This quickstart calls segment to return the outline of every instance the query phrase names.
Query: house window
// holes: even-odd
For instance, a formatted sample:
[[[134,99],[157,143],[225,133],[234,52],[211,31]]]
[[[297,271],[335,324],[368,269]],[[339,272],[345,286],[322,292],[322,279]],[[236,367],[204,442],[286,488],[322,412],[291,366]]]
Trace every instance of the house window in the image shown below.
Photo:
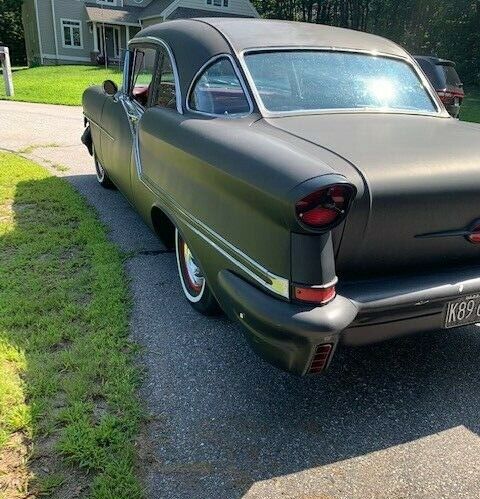
[[[229,0],[206,0],[206,4],[212,6],[212,5],[218,7],[228,7],[229,5]]]
[[[62,39],[63,47],[68,48],[83,48],[83,42],[81,21],[77,20],[61,19],[62,33]]]

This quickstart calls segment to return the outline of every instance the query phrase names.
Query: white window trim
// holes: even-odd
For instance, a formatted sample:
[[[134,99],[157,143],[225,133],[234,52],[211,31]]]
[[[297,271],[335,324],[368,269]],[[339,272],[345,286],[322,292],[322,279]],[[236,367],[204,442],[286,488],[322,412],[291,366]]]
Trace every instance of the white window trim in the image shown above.
[[[82,21],[78,19],[74,19],[60,18],[60,22],[62,39],[62,47],[68,49],[82,49],[84,48],[83,39],[83,30]],[[64,22],[69,23],[78,23],[78,27],[80,32],[80,46],[70,45],[66,45],[65,41]],[[72,36],[72,40],[73,42],[73,38]]]
[[[118,6],[123,6],[123,1],[121,0],[115,0],[111,1],[105,0],[96,0],[96,3],[99,4],[107,5],[115,7]]]
[[[105,55],[106,49],[104,46],[104,39],[102,35],[103,30],[107,28],[111,28],[118,33],[118,46],[117,41],[114,34],[113,38],[114,54],[114,59],[120,59],[121,53],[121,35],[120,26],[110,25],[105,24],[105,25],[100,24],[96,24],[95,29],[97,29],[97,37],[98,41],[97,43],[98,47],[98,52],[103,55]],[[116,56],[115,52],[118,54]]]
[[[214,1],[216,0],[211,0],[211,3],[208,3],[207,0],[205,0],[205,5],[211,9],[213,10],[220,9],[226,9],[226,10],[230,9],[232,0],[228,0],[228,6],[225,6],[224,4],[224,0],[219,0],[221,1],[221,5],[214,5]]]
[[[113,30],[117,32],[118,36],[118,45],[117,43],[117,39],[114,33],[113,37],[114,51],[114,58],[116,59],[120,59],[121,51],[121,32],[119,27],[117,26],[112,26]]]

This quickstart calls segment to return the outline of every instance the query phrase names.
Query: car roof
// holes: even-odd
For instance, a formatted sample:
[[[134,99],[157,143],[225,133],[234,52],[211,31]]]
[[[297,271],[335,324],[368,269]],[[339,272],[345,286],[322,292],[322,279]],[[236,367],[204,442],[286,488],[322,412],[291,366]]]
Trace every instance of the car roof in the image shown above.
[[[300,47],[304,48],[313,47],[376,52],[394,56],[407,57],[408,53],[395,43],[381,37],[351,30],[315,24],[275,20],[244,18],[225,18],[208,18],[180,19],[152,25],[141,30],[130,40],[129,45],[139,43],[141,39],[145,42],[149,37],[160,39],[170,47],[173,53],[178,70],[182,95],[186,95],[190,82],[204,64],[213,57],[220,54],[237,54],[245,50],[256,48]]]
[[[352,30],[317,24],[288,21],[250,18],[239,18],[213,17],[211,18],[200,18],[169,21],[151,26],[139,32],[136,36],[156,36],[161,38],[168,29],[175,27],[177,32],[195,30],[199,36],[195,40],[201,44],[206,43],[209,38],[215,39],[220,34],[223,38],[232,48],[236,52],[254,48],[283,47],[324,47],[350,50],[371,51],[404,57],[408,55],[406,51],[394,42],[378,36]],[[194,27],[202,24],[211,28],[200,33]]]
[[[209,18],[202,20],[219,30],[228,40],[236,51],[240,51],[253,48],[266,47],[322,47],[357,50],[374,51],[395,55],[404,56],[408,53],[395,43],[384,38],[358,31],[317,24],[279,20],[255,19]]]

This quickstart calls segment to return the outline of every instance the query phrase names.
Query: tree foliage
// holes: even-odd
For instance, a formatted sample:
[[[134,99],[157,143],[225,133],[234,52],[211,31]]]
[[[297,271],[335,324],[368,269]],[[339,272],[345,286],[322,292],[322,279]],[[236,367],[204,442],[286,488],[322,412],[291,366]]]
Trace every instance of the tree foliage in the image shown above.
[[[0,0],[0,44],[9,47],[11,55],[12,64],[21,65],[26,63],[26,58],[24,38],[23,27],[21,17],[21,12],[22,0]]]
[[[413,54],[433,55],[454,60],[457,64],[458,71],[466,83],[477,83],[480,75],[480,0],[303,0],[252,0],[262,17],[283,19],[325,24],[365,31],[387,37],[402,45]]]

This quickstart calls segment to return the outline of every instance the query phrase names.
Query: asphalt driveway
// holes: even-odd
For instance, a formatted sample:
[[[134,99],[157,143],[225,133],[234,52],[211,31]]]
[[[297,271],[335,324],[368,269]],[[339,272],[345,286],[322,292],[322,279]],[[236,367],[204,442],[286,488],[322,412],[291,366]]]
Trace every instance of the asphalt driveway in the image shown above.
[[[92,161],[79,141],[83,123],[80,108],[6,102],[0,102],[0,148],[25,151],[26,156],[45,164],[70,181],[88,199],[111,230],[111,238],[131,255],[127,262],[133,295],[132,336],[143,348],[139,360],[146,373],[141,393],[151,416],[139,443],[144,476],[151,498],[362,498],[479,498],[480,491],[480,327],[472,327],[400,339],[371,347],[340,349],[326,377],[298,379],[268,366],[250,351],[238,326],[223,318],[207,319],[194,312],[182,298],[173,255],[166,251],[118,192],[101,190],[94,179]],[[68,166],[66,173],[56,165]]]

